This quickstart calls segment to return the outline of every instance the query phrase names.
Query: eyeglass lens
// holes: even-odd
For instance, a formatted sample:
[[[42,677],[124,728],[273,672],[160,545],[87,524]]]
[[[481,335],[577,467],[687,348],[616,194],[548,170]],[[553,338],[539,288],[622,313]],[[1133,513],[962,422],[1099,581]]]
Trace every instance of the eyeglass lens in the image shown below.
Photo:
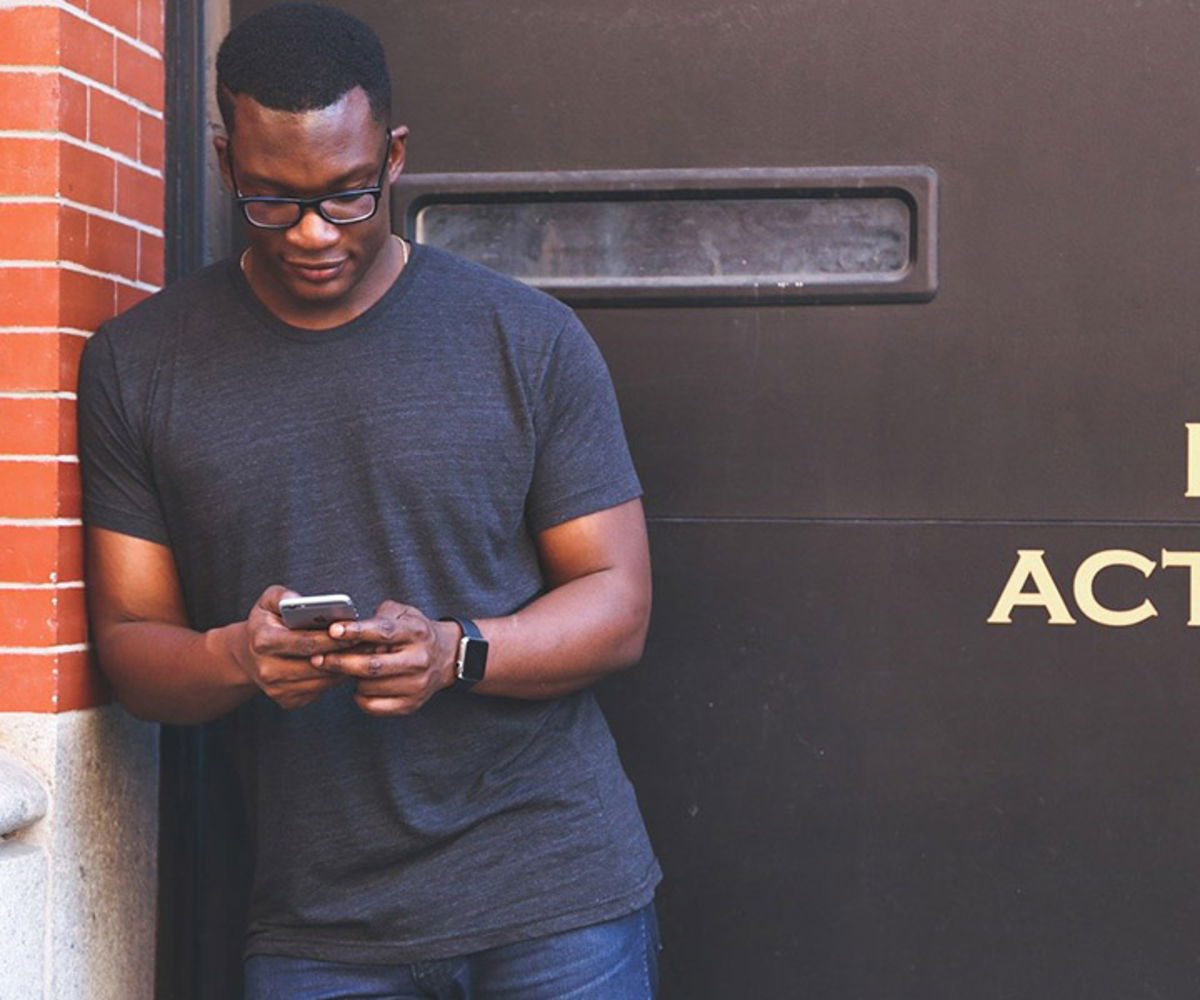
[[[345,224],[364,220],[373,215],[376,207],[376,194],[372,191],[322,199],[317,205],[319,213],[330,222]],[[278,202],[248,200],[242,205],[251,223],[273,227],[289,227],[299,221],[302,213],[302,206],[294,202],[282,201]]]

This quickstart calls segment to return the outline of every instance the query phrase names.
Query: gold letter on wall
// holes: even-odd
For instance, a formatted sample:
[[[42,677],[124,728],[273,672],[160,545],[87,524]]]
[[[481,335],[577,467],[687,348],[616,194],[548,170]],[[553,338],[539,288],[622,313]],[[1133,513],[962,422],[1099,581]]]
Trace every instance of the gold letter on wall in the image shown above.
[[[1071,625],[1075,623],[1044,561],[1044,550],[1018,550],[1018,560],[987,622],[991,624],[1012,624],[1011,613],[1014,606],[1040,606],[1047,610],[1049,624],[1062,625]],[[1028,592],[1023,591],[1027,580],[1032,580],[1036,590]]]
[[[1136,625],[1159,614],[1148,598],[1135,608],[1124,610],[1114,610],[1101,605],[1094,595],[1094,581],[1101,571],[1112,566],[1129,566],[1141,572],[1147,579],[1157,567],[1153,561],[1132,550],[1115,549],[1096,552],[1081,563],[1076,573],[1074,583],[1074,597],[1081,611],[1093,621],[1099,624],[1116,627]]]
[[[1200,498],[1200,423],[1188,423],[1184,425],[1187,430],[1187,488],[1185,496],[1189,498]]]

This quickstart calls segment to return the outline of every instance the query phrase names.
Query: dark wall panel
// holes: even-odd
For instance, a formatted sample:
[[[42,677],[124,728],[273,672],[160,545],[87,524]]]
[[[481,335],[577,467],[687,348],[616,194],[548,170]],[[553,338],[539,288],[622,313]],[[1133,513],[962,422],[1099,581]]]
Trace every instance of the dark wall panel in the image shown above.
[[[1191,529],[848,523],[844,524],[659,522],[652,528],[658,607],[644,666],[605,684],[604,700],[668,875],[661,895],[669,998],[813,996],[879,1000],[938,997],[1021,998],[1191,996],[1200,988],[1194,941],[1200,929],[1194,855],[1200,828],[1200,745],[1194,735],[1200,701],[1186,572],[1107,570],[1097,579],[1096,594],[1112,607],[1132,607],[1149,596],[1160,614],[1142,626],[1103,628],[1080,615],[1071,593],[1076,566],[1101,543],[1150,555],[1193,544]],[[1051,627],[1040,608],[1017,608],[1010,626],[985,624],[1020,548],[1040,545],[1078,625]]]

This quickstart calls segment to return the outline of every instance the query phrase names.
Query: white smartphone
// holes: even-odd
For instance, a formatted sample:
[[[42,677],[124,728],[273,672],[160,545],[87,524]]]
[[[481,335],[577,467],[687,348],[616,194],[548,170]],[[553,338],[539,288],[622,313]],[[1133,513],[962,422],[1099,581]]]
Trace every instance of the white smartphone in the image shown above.
[[[292,597],[280,599],[280,615],[288,628],[298,630],[327,629],[333,622],[357,619],[357,612],[352,600],[348,595],[339,593]]]

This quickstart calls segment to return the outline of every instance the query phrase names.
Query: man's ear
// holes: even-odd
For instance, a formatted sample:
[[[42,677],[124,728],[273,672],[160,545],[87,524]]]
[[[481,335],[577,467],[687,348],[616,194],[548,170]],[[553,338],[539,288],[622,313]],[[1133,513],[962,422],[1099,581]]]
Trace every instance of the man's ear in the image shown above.
[[[394,126],[390,131],[391,143],[389,157],[388,180],[389,185],[395,182],[404,168],[406,152],[406,144],[410,129],[405,125]]]
[[[227,151],[229,138],[223,133],[218,132],[213,135],[213,145],[217,162],[225,188],[231,195],[234,190],[233,180],[230,172]]]

